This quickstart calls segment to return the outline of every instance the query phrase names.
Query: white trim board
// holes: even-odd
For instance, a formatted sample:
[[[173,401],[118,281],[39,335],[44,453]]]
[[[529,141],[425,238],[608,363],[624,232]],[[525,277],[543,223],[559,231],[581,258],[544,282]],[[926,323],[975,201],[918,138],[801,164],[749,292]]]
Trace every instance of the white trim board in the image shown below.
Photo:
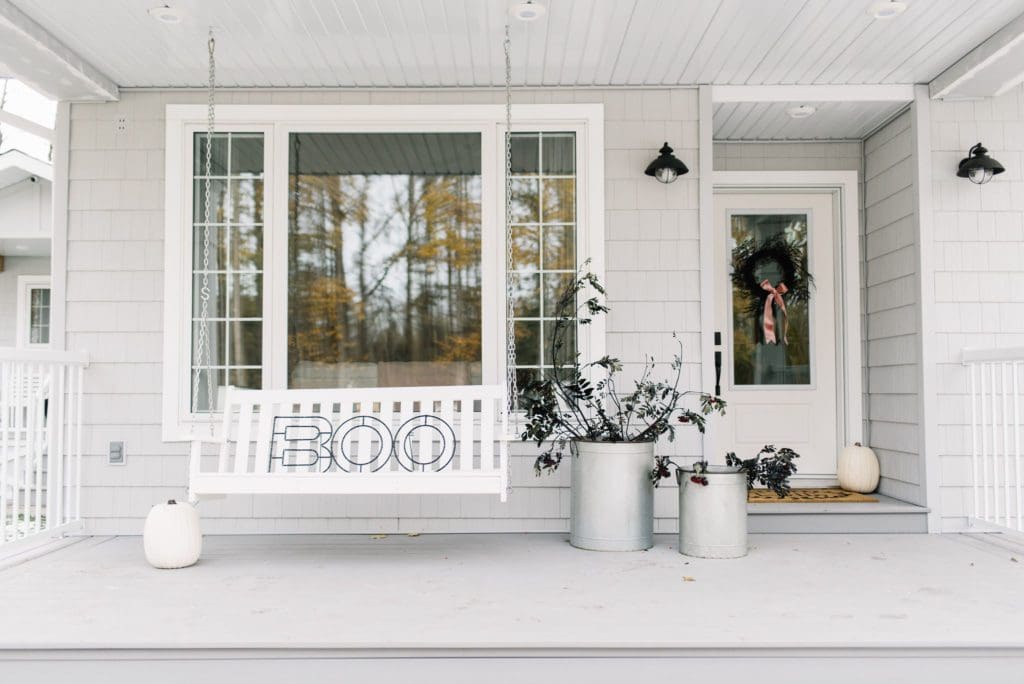
[[[917,224],[917,282],[919,302],[918,313],[918,328],[920,337],[919,436],[918,456],[924,490],[924,502],[929,508],[928,519],[928,532],[941,532],[940,488],[941,473],[938,453],[933,453],[938,431],[938,411],[936,329],[937,320],[935,296],[934,237],[930,110],[929,87],[921,84],[917,89],[915,101],[911,108],[911,129],[914,140],[913,186]]]
[[[41,25],[16,7],[8,0],[0,0],[0,25],[5,31],[5,39],[0,45],[0,57],[10,57],[14,55],[2,54],[14,50],[25,56],[25,65],[18,60],[10,60],[14,71],[13,75],[40,92],[48,94],[59,100],[67,100],[69,94],[75,94],[75,99],[109,101],[118,99],[118,87],[116,83],[85,60]]]
[[[1000,65],[1024,40],[1024,14],[1022,14],[994,34],[932,80],[928,86],[928,93],[932,99],[940,99],[957,96],[956,91],[962,87],[969,89],[970,81],[987,69],[998,69]],[[1006,72],[1008,76],[993,93],[967,93],[966,96],[1000,95],[1024,81],[1024,70],[1014,66]]]
[[[51,237],[51,348],[61,350],[66,349],[68,235],[69,231],[69,214],[68,210],[69,194],[71,104],[67,102],[58,102],[56,112],[53,151],[51,201],[52,232]]]
[[[859,180],[857,171],[716,171],[711,174],[713,190],[760,191],[831,190],[837,192],[839,198],[837,243],[842,271],[838,280],[838,301],[843,304],[837,318],[842,322],[841,352],[837,361],[839,395],[838,402],[842,412],[840,443],[862,442],[863,422],[863,391],[860,312],[860,271]],[[714,333],[714,316],[701,316],[701,338],[711,343]],[[710,300],[713,312],[714,289],[709,285],[702,302],[704,307]],[[709,216],[706,227],[709,239],[713,230],[713,216]],[[702,240],[706,234],[702,226]]]
[[[901,84],[893,85],[882,84],[856,85],[719,85],[711,86],[713,103],[757,102],[911,102],[914,98],[914,86]]]

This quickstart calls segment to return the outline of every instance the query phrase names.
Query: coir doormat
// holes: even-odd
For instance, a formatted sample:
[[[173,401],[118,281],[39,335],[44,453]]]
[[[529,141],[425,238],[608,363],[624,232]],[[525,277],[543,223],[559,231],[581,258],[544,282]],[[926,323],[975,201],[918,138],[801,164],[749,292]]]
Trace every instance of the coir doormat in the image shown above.
[[[877,502],[878,498],[868,495],[846,491],[837,487],[831,488],[794,488],[785,498],[779,498],[775,493],[768,489],[753,489],[748,492],[748,503],[862,503]]]

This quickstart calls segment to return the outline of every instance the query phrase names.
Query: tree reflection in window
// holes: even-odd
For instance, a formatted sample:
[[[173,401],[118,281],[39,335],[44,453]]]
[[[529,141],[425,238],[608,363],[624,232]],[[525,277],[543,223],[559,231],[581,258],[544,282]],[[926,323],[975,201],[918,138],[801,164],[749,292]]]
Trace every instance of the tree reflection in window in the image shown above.
[[[302,133],[289,136],[288,362],[289,387],[369,387],[473,384],[481,382],[481,208],[480,135],[475,133]]]

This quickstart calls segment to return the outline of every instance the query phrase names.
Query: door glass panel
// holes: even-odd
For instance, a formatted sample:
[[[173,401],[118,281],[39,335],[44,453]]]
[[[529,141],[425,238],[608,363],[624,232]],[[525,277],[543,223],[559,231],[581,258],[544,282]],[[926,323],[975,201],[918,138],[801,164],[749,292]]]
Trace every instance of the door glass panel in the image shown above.
[[[810,287],[806,285],[808,262],[808,214],[787,214],[732,214],[730,219],[732,267],[732,336],[733,383],[738,386],[777,385],[811,385],[810,348]]]

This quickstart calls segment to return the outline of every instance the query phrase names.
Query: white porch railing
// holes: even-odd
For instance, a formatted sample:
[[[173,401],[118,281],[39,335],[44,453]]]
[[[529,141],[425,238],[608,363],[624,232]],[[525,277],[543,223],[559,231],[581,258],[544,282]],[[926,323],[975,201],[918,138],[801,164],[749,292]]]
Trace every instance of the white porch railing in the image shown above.
[[[88,358],[82,353],[0,348],[0,549],[5,551],[21,540],[54,536],[80,518],[83,372]]]
[[[1021,389],[1024,385],[1024,347],[996,349],[963,349],[963,362],[969,369],[973,487],[973,520],[1024,532],[1024,497],[1021,464],[1021,431],[1022,413]]]

